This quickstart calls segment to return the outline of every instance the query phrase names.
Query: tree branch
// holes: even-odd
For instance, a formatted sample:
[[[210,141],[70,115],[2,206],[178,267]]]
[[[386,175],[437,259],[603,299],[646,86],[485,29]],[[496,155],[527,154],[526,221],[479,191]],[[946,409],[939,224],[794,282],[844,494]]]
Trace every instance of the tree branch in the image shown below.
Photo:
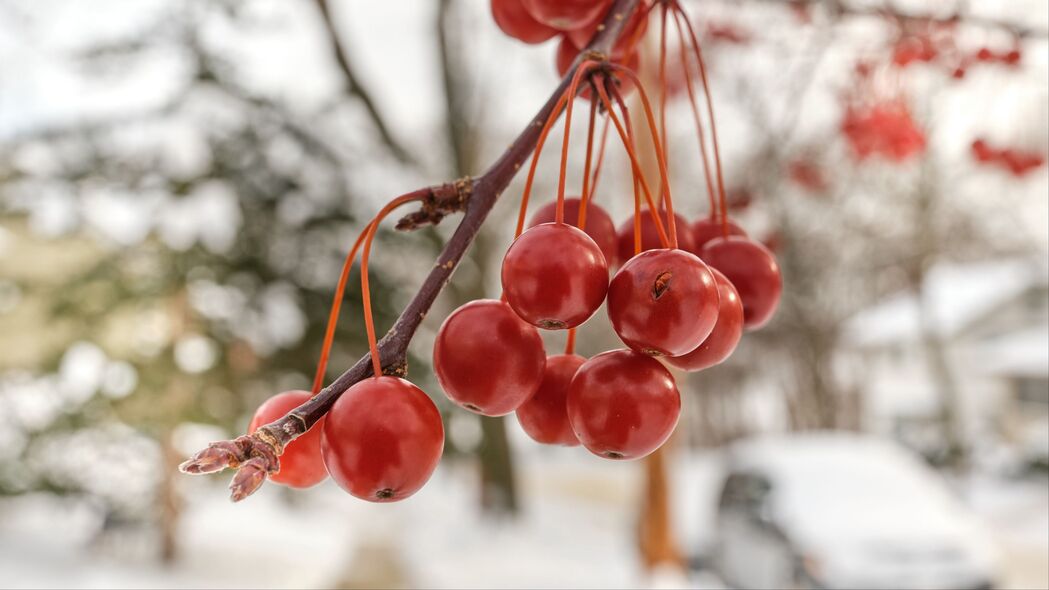
[[[464,210],[465,215],[440,254],[432,270],[392,327],[378,343],[380,361],[384,374],[405,376],[408,345],[426,314],[477,234],[496,200],[534,150],[543,124],[551,115],[559,99],[570,85],[572,77],[584,56],[607,55],[620,35],[627,18],[637,7],[639,0],[616,0],[597,35],[579,56],[548,100],[501,157],[481,176],[418,190],[411,194],[423,198],[422,211],[402,219],[400,227],[408,229],[427,223],[435,223],[448,212]],[[238,501],[253,493],[269,475],[279,470],[279,456],[286,445],[305,432],[324,416],[341,394],[354,384],[372,375],[370,356],[365,356],[310,400],[275,422],[260,427],[255,433],[232,440],[213,443],[180,466],[182,472],[194,474],[218,472],[228,467],[239,469],[230,486],[232,500]]]
[[[333,55],[339,68],[345,77],[348,87],[347,92],[358,99],[364,107],[376,128],[382,141],[399,161],[403,163],[414,163],[414,158],[400,143],[392,134],[384,119],[380,113],[370,93],[358,78],[351,64],[348,51],[342,42],[334,22],[328,0],[315,0],[330,41]]]

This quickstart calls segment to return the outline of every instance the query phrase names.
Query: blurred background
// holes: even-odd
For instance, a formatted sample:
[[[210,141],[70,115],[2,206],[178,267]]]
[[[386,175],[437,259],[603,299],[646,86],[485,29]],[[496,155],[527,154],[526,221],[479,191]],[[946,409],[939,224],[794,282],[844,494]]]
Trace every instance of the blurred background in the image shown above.
[[[445,456],[431,483],[400,505],[367,505],[327,482],[303,492],[269,485],[239,506],[226,501],[228,474],[195,478],[177,474],[176,465],[208,442],[240,435],[260,402],[279,391],[309,387],[342,257],[364,224],[392,195],[484,170],[527,123],[557,83],[554,42],[530,47],[500,33],[484,0],[373,2],[286,0],[4,0],[0,8],[0,585],[18,587],[1049,587],[1049,174],[1049,14],[1041,0],[814,1],[684,0],[708,56],[732,215],[778,254],[786,285],[775,322],[746,338],[728,363],[696,375],[677,374],[684,404],[682,420],[661,464],[608,462],[576,449],[539,447],[524,435],[514,417],[482,419],[447,404],[428,366],[434,335],[444,317],[464,300],[498,295],[498,264],[511,238],[523,176],[510,186],[412,343],[411,376],[443,409],[448,437]],[[372,277],[378,328],[385,331],[417,287],[458,219],[412,233],[381,232]],[[675,206],[693,220],[707,214],[706,195],[683,78],[671,77],[670,140]],[[329,380],[367,352],[358,291],[350,288],[344,305]],[[612,143],[596,199],[621,224],[633,210],[624,154]],[[618,345],[602,311],[580,331],[579,352],[589,355]],[[534,197],[540,204],[555,195],[557,147],[542,157]],[[642,69],[650,77],[659,26],[650,26]],[[578,187],[583,144],[572,149],[568,181]],[[563,335],[553,334],[547,350],[563,347]]]

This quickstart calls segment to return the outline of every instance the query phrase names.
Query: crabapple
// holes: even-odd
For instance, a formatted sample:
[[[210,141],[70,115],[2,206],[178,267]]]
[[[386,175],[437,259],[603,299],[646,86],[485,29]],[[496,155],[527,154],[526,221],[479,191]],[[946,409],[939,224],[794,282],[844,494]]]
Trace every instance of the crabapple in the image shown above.
[[[323,480],[327,475],[321,455],[321,430],[325,419],[321,418],[312,428],[286,445],[279,460],[280,470],[268,477],[271,481],[291,487],[304,488],[312,486]],[[249,433],[255,432],[259,427],[279,419],[311,398],[311,393],[304,391],[286,391],[273,396],[261,404],[255,412],[249,426]]]

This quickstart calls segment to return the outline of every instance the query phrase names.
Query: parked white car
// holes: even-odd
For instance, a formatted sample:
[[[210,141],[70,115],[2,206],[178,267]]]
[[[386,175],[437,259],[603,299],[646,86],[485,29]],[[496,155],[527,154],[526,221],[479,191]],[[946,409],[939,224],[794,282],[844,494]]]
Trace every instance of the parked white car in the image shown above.
[[[726,583],[736,588],[933,588],[944,589],[993,588],[995,583],[996,553],[986,533],[970,512],[952,495],[940,477],[911,453],[893,442],[847,433],[817,433],[751,440],[734,445],[728,451],[727,469],[719,502],[712,566]]]

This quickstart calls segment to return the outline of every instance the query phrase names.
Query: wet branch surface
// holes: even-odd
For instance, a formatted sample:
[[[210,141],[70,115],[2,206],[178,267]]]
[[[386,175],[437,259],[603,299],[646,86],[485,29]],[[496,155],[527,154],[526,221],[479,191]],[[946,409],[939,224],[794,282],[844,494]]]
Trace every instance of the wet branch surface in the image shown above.
[[[420,210],[401,219],[396,227],[406,230],[437,223],[448,214],[463,211],[464,216],[418,291],[391,328],[377,344],[384,375],[406,376],[408,344],[462,257],[473,241],[495,202],[534,150],[543,125],[553,111],[561,95],[568,90],[576,68],[585,56],[607,55],[620,35],[627,18],[638,5],[639,0],[616,0],[606,17],[600,31],[581,54],[543,106],[499,159],[482,175],[420,189],[411,193],[422,199]],[[230,486],[232,501],[242,500],[260,487],[268,475],[279,471],[279,456],[287,444],[305,432],[326,414],[341,394],[354,384],[373,374],[370,356],[365,356],[307,402],[275,422],[262,426],[253,434],[211,444],[179,467],[183,472],[193,474],[213,473],[228,468],[239,469]]]

